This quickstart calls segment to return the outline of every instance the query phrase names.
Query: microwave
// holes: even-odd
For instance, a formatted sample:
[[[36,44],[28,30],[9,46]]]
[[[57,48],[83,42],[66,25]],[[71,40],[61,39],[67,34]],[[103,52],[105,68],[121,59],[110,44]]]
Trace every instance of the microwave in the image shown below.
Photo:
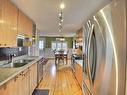
[[[21,35],[18,35],[17,38],[17,46],[19,47],[23,47],[24,45],[24,43],[25,37]]]

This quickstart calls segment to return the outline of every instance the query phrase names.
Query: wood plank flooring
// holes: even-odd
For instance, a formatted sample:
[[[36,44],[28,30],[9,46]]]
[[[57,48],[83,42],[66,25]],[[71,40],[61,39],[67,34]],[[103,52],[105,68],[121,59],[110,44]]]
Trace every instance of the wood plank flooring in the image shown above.
[[[42,81],[40,83],[38,87],[40,89],[49,89],[50,91],[49,90],[49,95],[83,95],[82,92],[82,91],[76,79],[75,78],[69,65],[68,66],[66,65],[61,65],[56,69],[55,63],[54,62],[56,61],[52,60],[48,60],[50,61],[45,65],[44,70],[44,77]]]

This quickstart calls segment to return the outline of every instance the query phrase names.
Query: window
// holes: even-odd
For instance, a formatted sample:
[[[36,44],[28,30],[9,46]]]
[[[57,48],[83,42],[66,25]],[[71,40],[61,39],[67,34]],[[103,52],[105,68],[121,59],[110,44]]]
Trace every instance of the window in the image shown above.
[[[65,41],[62,45],[63,50],[64,49],[67,49],[67,43]]]
[[[67,42],[63,42],[53,41],[51,44],[51,46],[52,50],[57,49],[58,50],[63,49],[67,49]]]
[[[57,48],[55,48],[59,50],[62,49],[62,43],[58,42],[57,44],[56,42]]]
[[[43,49],[44,47],[44,41],[42,40],[40,41],[39,42],[39,49]]]
[[[51,46],[52,50],[55,50],[57,47],[55,42],[52,42]]]

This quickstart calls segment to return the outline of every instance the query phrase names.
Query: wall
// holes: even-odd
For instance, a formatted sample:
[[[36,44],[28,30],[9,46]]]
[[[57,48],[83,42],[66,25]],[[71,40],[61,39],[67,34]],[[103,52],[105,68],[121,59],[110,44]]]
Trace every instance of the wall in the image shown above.
[[[11,54],[16,54],[16,56],[20,56],[23,55],[28,54],[28,47],[21,47],[21,49],[20,47],[21,51],[19,51],[19,48],[0,48],[0,61],[7,60],[8,59],[8,55]]]
[[[60,38],[58,37],[48,37],[40,36],[40,40],[41,38],[45,38],[45,48],[51,48],[51,43],[52,41],[56,41],[56,38]],[[65,41],[66,40],[68,44],[68,48],[72,48],[73,46],[73,37],[65,37]]]
[[[43,50],[39,50],[39,55],[42,56],[46,57],[47,58],[54,58],[54,54],[51,48],[51,43],[52,41],[56,41],[56,38],[60,38],[58,37],[50,37],[42,36],[38,39],[40,40],[44,40],[44,43],[45,45]],[[67,41],[69,53],[68,55],[70,55],[67,57],[70,57],[72,53],[73,43],[73,37],[65,37],[66,42]]]

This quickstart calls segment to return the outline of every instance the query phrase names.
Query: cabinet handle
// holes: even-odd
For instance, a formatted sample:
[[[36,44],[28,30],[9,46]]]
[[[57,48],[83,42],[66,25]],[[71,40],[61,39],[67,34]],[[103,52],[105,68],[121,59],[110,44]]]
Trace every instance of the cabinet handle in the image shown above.
[[[7,87],[7,84],[6,83],[3,85],[4,91]]]
[[[22,76],[26,76],[26,73],[27,75],[30,70],[28,69],[27,71],[22,74]]]
[[[14,81],[16,81],[18,77],[17,75],[14,79]]]
[[[6,46],[6,44],[3,45]]]

